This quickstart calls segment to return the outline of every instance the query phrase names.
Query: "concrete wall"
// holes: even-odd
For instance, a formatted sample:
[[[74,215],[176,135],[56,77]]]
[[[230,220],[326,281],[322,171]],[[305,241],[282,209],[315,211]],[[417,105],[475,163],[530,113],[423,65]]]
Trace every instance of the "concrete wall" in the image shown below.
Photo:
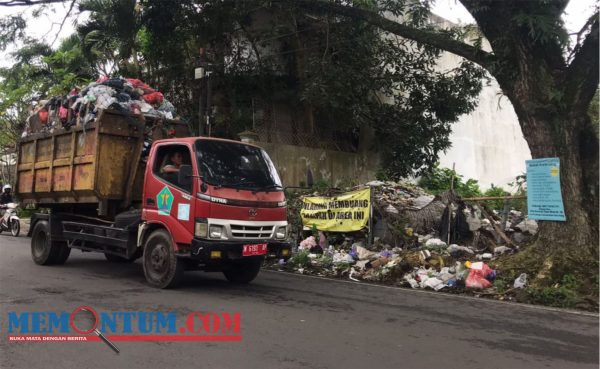
[[[312,171],[314,182],[323,179],[335,187],[340,186],[354,185],[374,179],[378,164],[378,155],[364,151],[353,153],[297,146],[275,143],[258,142],[257,144],[266,150],[275,164],[285,186],[299,186],[302,181],[306,184],[308,168]]]
[[[471,178],[478,180],[482,189],[487,189],[493,184],[508,189],[507,183],[514,181],[516,176],[525,172],[525,161],[531,158],[529,147],[523,136],[518,120],[511,103],[503,94],[496,80],[492,76],[490,83],[484,85],[478,99],[478,105],[472,113],[461,116],[457,122],[452,125],[452,132],[449,138],[452,146],[444,153],[440,154],[440,166],[450,168],[455,164],[456,171],[466,179]],[[464,60],[460,56],[446,52],[438,60],[436,70],[446,72],[455,68]],[[449,28],[457,25],[447,20],[432,14],[429,22],[440,28]],[[490,52],[491,48],[487,41],[483,40],[483,49]],[[387,15],[391,20],[401,20],[393,15]]]

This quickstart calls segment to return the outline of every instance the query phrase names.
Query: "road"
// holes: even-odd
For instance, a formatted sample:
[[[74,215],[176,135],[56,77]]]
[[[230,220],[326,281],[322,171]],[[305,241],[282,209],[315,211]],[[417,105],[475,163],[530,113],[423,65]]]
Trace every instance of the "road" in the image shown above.
[[[176,290],[156,290],[145,285],[141,263],[122,265],[108,263],[102,255],[74,251],[65,265],[47,267],[35,266],[30,257],[28,237],[12,238],[3,234],[0,238],[0,289],[1,315],[0,364],[2,368],[352,368],[598,368],[598,316],[579,314],[456,296],[374,286],[264,271],[251,286],[229,285],[219,273],[188,273],[184,285]],[[122,354],[116,355],[100,342],[7,342],[7,312],[42,311],[71,311],[78,305],[89,305],[100,311],[175,311],[182,314],[194,311],[224,311],[241,313],[242,342],[117,342]]]

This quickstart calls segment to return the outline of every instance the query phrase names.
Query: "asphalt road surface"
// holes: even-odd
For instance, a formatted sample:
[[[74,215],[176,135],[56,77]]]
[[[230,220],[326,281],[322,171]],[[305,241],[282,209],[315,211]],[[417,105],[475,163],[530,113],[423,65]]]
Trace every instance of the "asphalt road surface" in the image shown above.
[[[101,254],[82,253],[74,249],[65,266],[36,266],[31,260],[28,237],[15,238],[2,234],[0,238],[0,367],[5,368],[373,368],[598,368],[598,316],[454,296],[328,280],[273,272],[264,272],[249,286],[232,286],[219,273],[187,273],[184,285],[176,290],[159,290],[146,286],[140,261],[133,264],[115,264],[107,262]],[[79,305],[89,305],[100,311],[176,311],[178,318],[194,311],[240,312],[242,342],[116,342],[122,353],[117,356],[101,342],[9,342],[7,336],[7,316],[9,312],[41,311],[70,312]]]

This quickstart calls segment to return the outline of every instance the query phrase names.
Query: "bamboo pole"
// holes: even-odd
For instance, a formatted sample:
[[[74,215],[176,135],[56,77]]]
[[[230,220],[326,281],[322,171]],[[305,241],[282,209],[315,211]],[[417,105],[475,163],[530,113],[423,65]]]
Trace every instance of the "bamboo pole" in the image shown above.
[[[502,200],[521,199],[525,199],[528,197],[525,195],[521,195],[517,196],[506,196],[486,197],[482,197],[464,198],[461,200],[466,201],[476,201],[497,200]]]

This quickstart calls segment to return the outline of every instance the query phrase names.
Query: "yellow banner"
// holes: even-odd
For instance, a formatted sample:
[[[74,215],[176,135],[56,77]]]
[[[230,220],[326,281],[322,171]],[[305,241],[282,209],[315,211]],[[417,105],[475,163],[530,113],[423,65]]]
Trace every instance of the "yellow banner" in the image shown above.
[[[304,226],[311,227],[315,225],[318,230],[326,231],[343,232],[357,231],[366,227],[369,219],[370,209],[370,187],[362,190],[346,193],[333,197],[304,197],[301,212],[301,217]]]

